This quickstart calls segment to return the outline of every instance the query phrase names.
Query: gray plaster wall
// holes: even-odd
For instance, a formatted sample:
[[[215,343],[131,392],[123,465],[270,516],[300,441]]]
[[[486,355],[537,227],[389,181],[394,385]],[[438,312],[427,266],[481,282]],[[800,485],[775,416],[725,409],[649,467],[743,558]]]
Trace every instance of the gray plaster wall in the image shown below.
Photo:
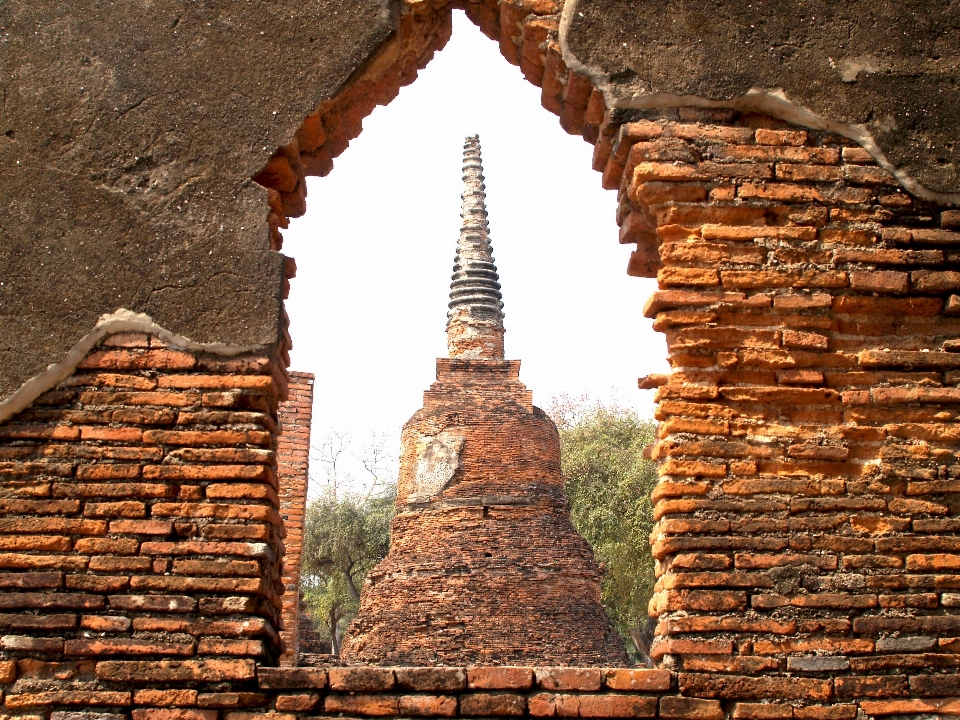
[[[304,117],[336,92],[394,30],[400,0],[212,1],[0,0],[0,399],[9,396],[89,335],[101,316],[125,307],[181,339],[234,350],[277,343],[282,311],[282,257],[268,249],[266,192],[250,180],[278,147],[290,141]],[[765,0],[567,0],[561,39],[569,65],[588,70],[616,106],[732,101],[755,89],[777,92],[818,116],[862,128],[891,162],[934,192],[960,192],[957,142],[960,3],[913,0],[798,0],[788,3]]]
[[[781,94],[792,103],[832,122],[863,127],[892,165],[931,191],[956,194],[960,188],[960,1],[950,0],[567,0],[564,49],[608,87],[608,100],[625,107],[656,103],[689,103],[693,98],[730,102],[758,90]]]
[[[149,0],[117,1],[0,0],[0,398],[65,355],[104,315],[124,308],[150,316],[158,325],[198,343],[243,347],[275,344],[280,326],[283,257],[269,250],[266,191],[250,180],[279,146],[290,141],[305,116],[333,94],[394,29],[396,21],[385,0],[320,0],[284,2]]]

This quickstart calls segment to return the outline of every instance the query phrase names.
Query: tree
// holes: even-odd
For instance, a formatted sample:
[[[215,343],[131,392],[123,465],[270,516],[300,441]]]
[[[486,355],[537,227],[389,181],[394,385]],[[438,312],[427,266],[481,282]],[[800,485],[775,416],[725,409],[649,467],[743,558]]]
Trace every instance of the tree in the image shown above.
[[[396,490],[392,485],[378,495],[366,496],[355,493],[341,493],[338,498],[329,489],[309,506],[305,520],[304,537],[303,570],[306,602],[314,619],[321,623],[331,642],[333,654],[338,654],[343,632],[358,610],[361,588],[366,575],[389,551],[390,527]]]
[[[561,440],[564,487],[571,504],[571,515],[575,528],[591,545],[604,570],[601,589],[603,603],[613,623],[624,638],[632,641],[636,655],[646,652],[641,637],[648,622],[647,607],[656,580],[649,539],[653,526],[652,491],[657,479],[656,464],[643,458],[643,449],[655,439],[655,422],[641,419],[633,410],[590,402],[585,398],[561,397],[553,401],[550,413],[557,424]]]
[[[359,608],[360,590],[367,574],[388,552],[396,489],[395,483],[383,479],[384,468],[388,463],[383,449],[384,441],[376,438],[359,459],[370,478],[369,485],[357,483],[343,472],[343,466],[350,440],[345,434],[331,434],[318,449],[320,463],[326,467],[326,482],[320,496],[308,506],[305,518],[301,576],[305,602],[318,628],[330,641],[333,654],[338,655],[343,633]]]

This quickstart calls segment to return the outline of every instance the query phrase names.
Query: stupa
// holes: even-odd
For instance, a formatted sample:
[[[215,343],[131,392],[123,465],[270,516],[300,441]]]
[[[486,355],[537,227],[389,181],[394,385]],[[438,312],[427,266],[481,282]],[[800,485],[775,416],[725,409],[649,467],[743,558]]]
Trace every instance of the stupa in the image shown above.
[[[368,576],[362,592],[360,611],[345,636],[341,658],[346,665],[498,665],[611,666],[628,664],[624,647],[600,603],[600,570],[588,545],[572,526],[560,469],[560,443],[555,425],[543,411],[533,406],[531,393],[519,380],[520,361],[504,359],[503,301],[489,236],[479,138],[467,137],[464,146],[462,223],[451,285],[447,329],[449,358],[437,359],[437,380],[424,394],[424,404],[403,427],[397,501],[389,554]]]

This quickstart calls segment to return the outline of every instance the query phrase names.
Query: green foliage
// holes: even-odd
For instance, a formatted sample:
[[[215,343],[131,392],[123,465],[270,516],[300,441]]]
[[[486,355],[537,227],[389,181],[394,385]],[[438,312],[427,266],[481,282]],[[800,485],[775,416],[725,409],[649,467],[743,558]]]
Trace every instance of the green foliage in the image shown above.
[[[301,574],[305,601],[312,617],[321,624],[321,631],[331,643],[334,654],[338,654],[343,633],[359,608],[360,589],[367,574],[389,551],[390,523],[393,517],[396,486],[389,484],[385,491],[376,495],[353,493],[336,493],[335,486],[329,486],[322,496],[310,504],[305,517],[302,568]]]
[[[602,600],[614,625],[625,639],[637,637],[648,621],[647,608],[655,580],[654,564],[648,539],[653,526],[652,491],[657,479],[656,464],[642,457],[643,448],[655,440],[655,422],[641,419],[633,410],[562,398],[554,401],[551,413],[558,425],[562,449],[562,467],[573,523],[580,534],[590,543],[598,560],[603,563]]]

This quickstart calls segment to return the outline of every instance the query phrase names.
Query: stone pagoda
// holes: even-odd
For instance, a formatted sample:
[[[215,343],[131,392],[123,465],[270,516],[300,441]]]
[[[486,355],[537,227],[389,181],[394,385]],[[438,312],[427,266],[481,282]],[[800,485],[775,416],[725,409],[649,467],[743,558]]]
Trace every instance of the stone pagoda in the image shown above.
[[[532,395],[519,380],[520,362],[504,360],[503,302],[489,239],[479,137],[467,137],[464,148],[462,225],[451,284],[447,329],[449,357],[437,359],[437,380],[424,395],[424,406],[404,425],[397,501],[389,555],[369,574],[362,593],[360,612],[348,630],[341,657],[347,665],[501,665],[606,666],[627,664],[624,646],[600,604],[600,570],[588,545],[574,530],[562,486],[559,437],[555,426],[543,411],[532,405]]]

